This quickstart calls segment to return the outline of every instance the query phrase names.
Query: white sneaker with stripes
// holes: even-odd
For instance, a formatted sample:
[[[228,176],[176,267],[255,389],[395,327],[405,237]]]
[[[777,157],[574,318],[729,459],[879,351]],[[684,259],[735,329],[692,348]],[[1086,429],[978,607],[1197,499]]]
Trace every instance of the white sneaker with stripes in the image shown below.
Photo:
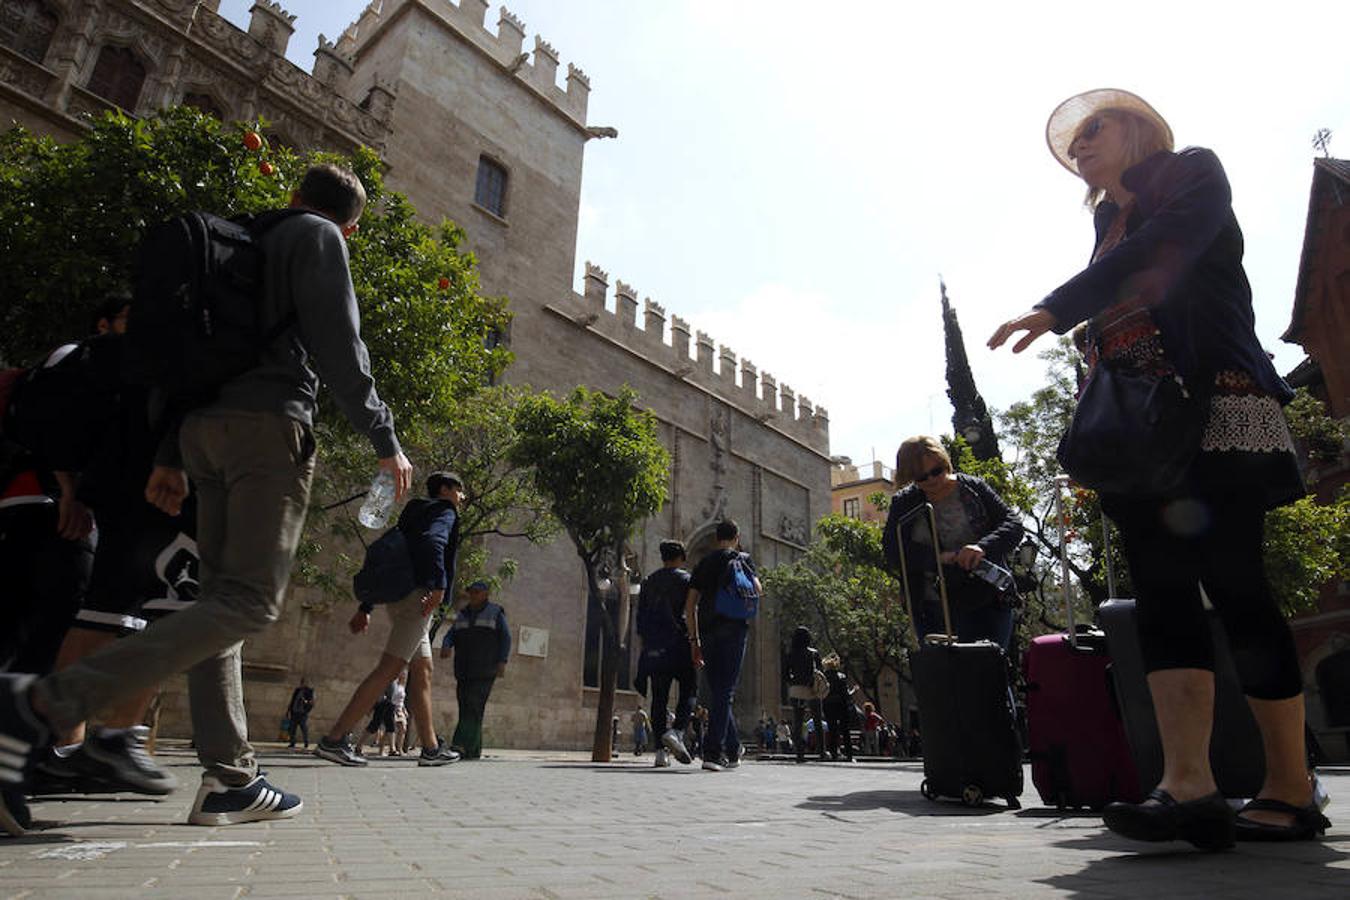
[[[188,820],[190,824],[214,826],[293,817],[303,809],[303,803],[298,796],[272,786],[261,774],[243,787],[229,787],[213,776],[204,776]]]

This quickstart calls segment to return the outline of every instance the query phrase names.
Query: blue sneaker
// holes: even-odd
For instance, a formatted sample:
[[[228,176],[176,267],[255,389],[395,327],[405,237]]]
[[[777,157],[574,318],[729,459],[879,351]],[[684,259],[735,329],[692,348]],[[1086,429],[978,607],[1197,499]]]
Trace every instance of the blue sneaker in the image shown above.
[[[269,783],[260,774],[244,786],[231,788],[213,776],[204,776],[188,819],[190,824],[214,826],[294,817],[302,810],[303,804],[299,796],[280,790]]]

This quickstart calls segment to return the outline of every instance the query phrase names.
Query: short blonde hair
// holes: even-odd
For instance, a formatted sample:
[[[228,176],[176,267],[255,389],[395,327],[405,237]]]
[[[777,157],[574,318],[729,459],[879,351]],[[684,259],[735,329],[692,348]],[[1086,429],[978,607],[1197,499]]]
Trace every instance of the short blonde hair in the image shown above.
[[[832,653],[822,659],[822,667],[826,669],[833,670],[838,669],[841,664],[841,660],[837,653]]]
[[[938,456],[948,473],[954,469],[948,452],[936,438],[925,435],[920,435],[909,438],[902,442],[897,451],[894,477],[897,490],[915,481],[915,477],[919,475],[925,457],[929,455]]]
[[[1103,107],[1084,119],[1077,128],[1069,144],[1070,149],[1094,119],[1107,117],[1121,125],[1124,133],[1125,169],[1132,167],[1158,152],[1172,150],[1173,146],[1168,136],[1154,121],[1131,110],[1117,107]],[[1089,186],[1085,198],[1085,205],[1094,210],[1106,197],[1106,189]]]

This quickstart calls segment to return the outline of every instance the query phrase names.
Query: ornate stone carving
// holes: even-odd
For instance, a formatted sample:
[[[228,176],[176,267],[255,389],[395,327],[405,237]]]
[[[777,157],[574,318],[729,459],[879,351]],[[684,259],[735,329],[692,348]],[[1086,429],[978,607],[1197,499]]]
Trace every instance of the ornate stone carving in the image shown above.
[[[809,541],[809,529],[805,520],[785,514],[780,518],[779,529],[779,536],[787,542],[801,546],[806,546]]]
[[[710,418],[709,435],[710,457],[713,485],[702,513],[704,520],[711,522],[724,518],[728,499],[726,487],[726,476],[728,469],[727,457],[729,448],[730,418],[730,409],[720,404],[715,404]]]

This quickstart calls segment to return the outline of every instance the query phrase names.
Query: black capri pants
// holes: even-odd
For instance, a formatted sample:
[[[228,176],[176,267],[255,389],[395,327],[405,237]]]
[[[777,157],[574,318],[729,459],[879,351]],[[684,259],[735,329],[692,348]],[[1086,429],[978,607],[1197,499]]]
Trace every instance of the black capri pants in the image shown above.
[[[1269,588],[1263,562],[1264,505],[1257,499],[1241,496],[1195,496],[1167,499],[1102,495],[1102,506],[1119,528],[1137,600],[1138,633],[1146,672],[1183,668],[1214,670],[1214,654],[1200,592],[1201,585],[1225,628],[1245,695],[1264,700],[1283,700],[1299,695],[1303,687],[1293,635]]]

